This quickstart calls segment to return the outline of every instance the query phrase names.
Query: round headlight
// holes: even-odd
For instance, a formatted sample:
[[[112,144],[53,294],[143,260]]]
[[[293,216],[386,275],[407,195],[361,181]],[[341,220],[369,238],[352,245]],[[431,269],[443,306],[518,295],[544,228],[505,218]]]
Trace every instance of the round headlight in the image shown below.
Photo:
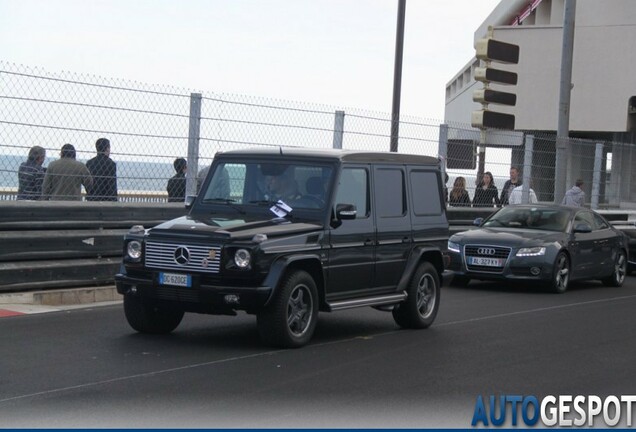
[[[235,264],[240,268],[247,268],[250,264],[251,259],[251,255],[249,251],[245,249],[238,249],[235,254],[234,259]]]
[[[133,240],[128,243],[127,248],[127,253],[130,258],[135,259],[139,259],[142,255],[142,243],[136,240]]]

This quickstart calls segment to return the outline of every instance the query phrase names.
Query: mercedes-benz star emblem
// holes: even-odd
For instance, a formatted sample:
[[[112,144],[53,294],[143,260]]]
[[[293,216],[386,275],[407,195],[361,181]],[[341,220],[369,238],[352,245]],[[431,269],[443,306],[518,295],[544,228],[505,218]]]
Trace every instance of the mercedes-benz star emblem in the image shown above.
[[[494,248],[486,248],[482,247],[477,249],[477,253],[480,255],[495,255],[496,252]]]
[[[184,265],[188,264],[188,263],[190,259],[190,253],[188,249],[186,247],[180,246],[175,250],[174,255],[174,259],[177,264]]]

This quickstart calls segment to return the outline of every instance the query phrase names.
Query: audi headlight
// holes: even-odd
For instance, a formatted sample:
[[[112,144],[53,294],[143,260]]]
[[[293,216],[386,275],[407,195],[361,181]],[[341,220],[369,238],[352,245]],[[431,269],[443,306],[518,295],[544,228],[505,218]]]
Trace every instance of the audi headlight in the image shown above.
[[[545,255],[546,249],[545,247],[532,247],[530,248],[521,248],[517,251],[516,256],[521,257],[540,256]]]
[[[460,253],[460,245],[454,242],[448,241],[448,250],[453,252]]]
[[[141,258],[143,249],[142,250],[142,245],[140,241],[134,240],[127,243],[127,253],[128,257],[134,260],[138,260]]]
[[[251,255],[249,251],[245,249],[238,249],[235,253],[234,258],[234,262],[238,268],[244,269],[249,267],[251,260]]]

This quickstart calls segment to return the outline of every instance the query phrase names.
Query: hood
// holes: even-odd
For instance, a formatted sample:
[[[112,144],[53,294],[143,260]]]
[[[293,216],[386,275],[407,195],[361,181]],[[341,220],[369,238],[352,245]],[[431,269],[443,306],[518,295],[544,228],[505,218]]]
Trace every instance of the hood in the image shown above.
[[[584,195],[584,191],[578,187],[576,186],[574,186],[566,192],[566,195],[574,197]]]
[[[256,234],[265,234],[269,237],[274,237],[282,235],[297,234],[319,230],[324,227],[319,223],[297,222],[279,218],[263,220],[247,221],[240,219],[218,218],[212,217],[206,220],[192,218],[191,216],[184,216],[163,223],[150,230],[150,236],[184,234],[191,236],[210,236],[228,239],[250,239]]]
[[[527,247],[536,246],[557,241],[565,241],[566,234],[561,232],[508,228],[477,228],[472,230],[461,232],[453,235],[449,240],[456,243],[466,244],[473,243],[480,243],[494,245],[517,247]]]

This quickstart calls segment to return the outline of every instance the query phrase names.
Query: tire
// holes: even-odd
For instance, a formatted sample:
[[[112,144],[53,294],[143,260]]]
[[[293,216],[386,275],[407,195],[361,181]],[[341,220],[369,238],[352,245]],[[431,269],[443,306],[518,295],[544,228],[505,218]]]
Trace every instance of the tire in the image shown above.
[[[457,287],[466,287],[470,283],[471,279],[465,276],[454,276],[451,282],[451,285]]]
[[[307,344],[313,335],[318,320],[318,296],[315,281],[306,271],[293,271],[287,275],[279,288],[274,295],[266,309],[257,315],[257,326],[262,342],[267,345],[285,348],[294,348],[301,347]]]
[[[154,334],[166,334],[171,332],[178,327],[184,315],[184,310],[166,308],[150,303],[144,303],[140,297],[129,294],[124,295],[124,310],[126,318],[130,326],[135,330],[141,333]]]
[[[434,266],[428,262],[423,262],[417,268],[411,280],[407,289],[407,299],[403,302],[397,305],[392,311],[395,322],[402,328],[420,329],[429,327],[435,319],[439,308],[440,298],[440,283],[439,276]]]
[[[612,275],[602,280],[602,283],[607,286],[616,287],[622,286],[626,276],[627,272],[627,259],[625,254],[621,249],[617,254]]]
[[[551,284],[550,286],[552,291],[560,294],[566,292],[569,284],[570,276],[570,262],[567,254],[563,252],[559,252],[557,256],[553,265],[553,268]]]

